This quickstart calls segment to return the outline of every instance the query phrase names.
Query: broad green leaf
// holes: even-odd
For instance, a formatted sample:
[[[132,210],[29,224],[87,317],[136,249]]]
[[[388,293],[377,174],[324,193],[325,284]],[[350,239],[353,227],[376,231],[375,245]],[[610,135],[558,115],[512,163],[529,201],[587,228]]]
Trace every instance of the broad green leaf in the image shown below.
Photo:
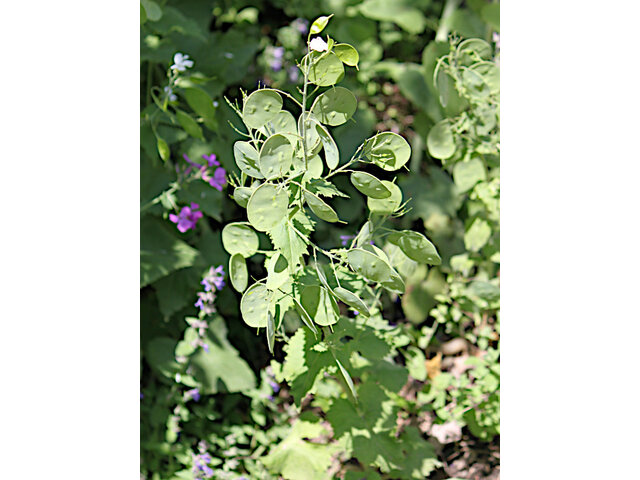
[[[276,134],[281,134],[287,137],[294,147],[299,141],[298,136],[297,124],[295,119],[291,113],[285,110],[281,110],[275,117],[264,125],[260,130],[266,137]]]
[[[170,151],[169,147],[167,143],[163,138],[157,137],[157,149],[161,159],[165,162],[169,159],[170,155]]]
[[[247,205],[247,212],[248,220],[255,229],[259,231],[266,231],[271,229],[280,223],[287,212],[288,204],[288,195],[287,190],[278,188],[272,184],[266,183],[256,189],[250,198]]]
[[[246,209],[249,198],[255,189],[249,187],[236,187],[233,193],[233,197],[237,204]]]
[[[453,134],[450,123],[448,119],[444,119],[437,123],[429,132],[427,139],[427,146],[431,156],[438,159],[446,159],[452,156],[456,149]]]
[[[176,116],[180,124],[185,131],[191,136],[200,140],[204,140],[204,138],[201,127],[198,124],[191,116],[184,112],[180,110],[176,110]]]
[[[189,106],[193,109],[195,113],[203,118],[206,126],[212,130],[216,129],[217,125],[215,111],[212,98],[202,89],[193,87],[183,88],[182,91]]]
[[[376,199],[383,199],[391,196],[391,191],[379,180],[374,176],[365,172],[358,171],[351,174],[351,182],[360,192],[369,197]]]
[[[255,388],[255,376],[245,360],[241,358],[238,352],[230,343],[227,338],[227,329],[222,317],[216,317],[210,324],[205,333],[204,342],[209,346],[209,351],[199,348],[189,361],[190,367],[193,371],[193,375],[201,386],[200,393],[205,394],[215,394],[221,392],[227,393],[238,392],[245,392]]]
[[[326,326],[334,324],[338,321],[339,315],[339,309],[337,304],[333,298],[325,288],[315,285],[305,287],[302,291],[300,302],[305,312],[307,312],[314,322],[322,326]]]
[[[249,257],[255,254],[259,247],[259,239],[257,233],[245,222],[234,222],[226,225],[222,232],[222,242],[225,249],[230,255],[241,254],[244,258]]]
[[[314,119],[312,119],[317,133],[322,143],[324,151],[326,163],[329,169],[333,170],[338,166],[339,160],[339,152],[336,143],[326,128]]]
[[[267,319],[266,333],[267,337],[267,342],[270,353],[273,354],[273,350],[275,341],[275,329],[274,320],[271,312],[268,312]]]
[[[486,174],[484,164],[480,158],[475,157],[467,162],[457,162],[453,169],[453,176],[454,182],[461,193],[469,190],[477,183],[486,179]]]
[[[406,164],[411,156],[411,148],[407,141],[399,135],[391,132],[383,132],[365,141],[364,151],[364,155],[381,168],[388,171],[393,171],[397,170]]]
[[[342,79],[344,75],[344,67],[342,61],[332,52],[320,55],[319,52],[311,52],[303,61],[303,65],[310,61],[308,77],[309,82],[319,86],[330,86],[334,85]]]
[[[338,366],[341,373],[348,387],[353,398],[357,401],[357,395],[353,381],[350,375],[338,359],[334,357],[335,361]]]
[[[261,172],[259,166],[259,152],[248,142],[240,141],[235,142],[233,150],[236,163],[240,170],[252,177],[260,179],[264,178],[264,176]]]
[[[261,172],[267,180],[281,177],[288,173],[292,163],[293,151],[293,147],[288,138],[280,134],[275,134],[268,138],[264,143],[260,152],[259,163]]]
[[[175,351],[177,344],[176,340],[168,337],[157,337],[149,341],[144,350],[144,354],[148,364],[154,369],[166,377],[172,379],[180,370],[180,365],[175,358]]]
[[[485,245],[491,236],[491,228],[485,220],[478,218],[477,217],[465,233],[464,238],[465,247],[469,250],[477,252]]]
[[[140,286],[143,287],[163,277],[176,270],[194,265],[199,259],[201,253],[177,237],[177,229],[173,235],[169,230],[173,224],[169,224],[151,216],[147,216],[141,219],[140,230]]]
[[[330,19],[333,15],[328,15],[330,16],[321,16],[315,19],[312,24],[310,28],[310,34],[312,35],[317,34],[322,32],[327,25]]]
[[[263,126],[268,122],[274,119],[281,110],[283,103],[282,97],[275,90],[269,89],[261,89],[254,92],[247,97],[244,103],[242,114],[243,122],[250,128],[257,129]]]
[[[498,32],[500,31],[500,3],[492,3],[490,4],[485,4],[481,11],[481,15],[484,21],[492,27],[492,28]]]
[[[273,292],[267,289],[265,285],[261,283],[256,283],[244,292],[241,300],[240,307],[243,319],[248,326],[256,328],[261,328],[266,327],[267,321],[267,315],[269,312],[271,303],[273,296]]]
[[[157,3],[151,0],[141,0],[141,6],[143,6],[146,13],[147,19],[151,21],[156,22],[161,19],[163,14],[162,10]]]
[[[354,95],[347,89],[343,87],[333,87],[317,97],[311,109],[311,113],[321,122],[326,125],[335,126],[341,125],[348,121],[353,115],[357,108],[357,101]]]
[[[298,299],[294,297],[293,300],[304,324],[316,335],[318,334],[318,331],[314,324],[312,319],[309,314],[302,305]]]
[[[300,155],[294,155],[293,160],[293,170],[292,175],[296,176],[303,172],[303,180],[317,179],[322,176],[324,165],[322,158],[317,154],[308,159],[306,166],[303,158],[302,151],[299,150]]]
[[[342,287],[337,287],[333,289],[333,293],[337,296],[339,300],[350,306],[356,310],[360,313],[368,317],[370,314],[368,309],[362,300],[356,295]]]
[[[289,264],[285,256],[279,252],[277,252],[267,260],[267,275],[266,287],[271,290],[276,290],[284,284],[290,277],[288,269]]]
[[[239,292],[243,292],[247,288],[248,280],[248,272],[245,259],[241,253],[235,253],[230,257],[229,264],[229,274],[233,287]]]
[[[145,23],[147,20],[147,16],[146,11],[142,3],[140,5],[140,23],[141,25]]]
[[[432,265],[441,265],[441,259],[434,245],[428,239],[418,232],[407,230],[395,232],[387,237],[390,242],[398,246],[406,256],[415,261],[420,263],[424,263]]]
[[[402,191],[397,185],[389,181],[384,180],[380,183],[392,193],[388,198],[379,199],[368,197],[367,200],[367,205],[370,211],[380,215],[388,215],[394,213],[402,203]]]
[[[336,444],[322,444],[308,440],[326,435],[326,429],[318,423],[314,423],[298,420],[285,438],[272,447],[268,455],[261,458],[261,462],[265,465],[267,469],[277,477],[289,480],[330,480],[334,476],[329,472],[334,455],[340,450]]]
[[[425,29],[427,22],[425,17],[421,10],[414,6],[415,2],[408,0],[396,0],[392,2],[388,0],[365,0],[358,7],[363,16],[376,20],[383,21],[390,21],[395,23],[403,29],[412,34],[421,34]]]
[[[359,60],[359,55],[357,51],[352,45],[346,44],[340,43],[342,44],[335,44],[333,48],[333,52],[337,55],[340,60],[347,65],[357,67]]]
[[[404,293],[404,283],[398,273],[385,261],[373,253],[360,248],[356,248],[347,252],[347,259],[352,268],[359,274],[366,279],[373,282],[379,283],[384,287],[393,292],[400,294]]]
[[[331,288],[328,283],[324,270],[323,266],[316,261],[314,264],[317,275],[320,282],[327,290],[331,291]]]
[[[333,223],[340,221],[335,211],[326,203],[319,197],[309,192],[305,191],[304,193],[304,197],[309,206],[315,215],[316,215],[321,219],[325,221]]]

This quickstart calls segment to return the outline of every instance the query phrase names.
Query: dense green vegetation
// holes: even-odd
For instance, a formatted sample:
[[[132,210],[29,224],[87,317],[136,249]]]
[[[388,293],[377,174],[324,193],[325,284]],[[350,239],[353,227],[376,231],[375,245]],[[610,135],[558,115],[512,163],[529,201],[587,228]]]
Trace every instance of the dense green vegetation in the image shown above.
[[[412,0],[224,2],[141,1],[141,476],[150,479],[327,479],[496,478],[499,474],[499,194],[499,4],[490,2]]]

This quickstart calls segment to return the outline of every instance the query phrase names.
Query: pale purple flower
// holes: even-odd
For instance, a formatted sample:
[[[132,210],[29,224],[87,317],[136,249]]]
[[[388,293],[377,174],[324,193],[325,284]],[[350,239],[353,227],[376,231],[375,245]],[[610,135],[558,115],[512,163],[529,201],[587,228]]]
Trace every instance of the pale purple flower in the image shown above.
[[[208,466],[213,460],[211,456],[200,446],[200,453],[196,455],[192,453],[193,461],[194,464],[192,470],[195,480],[201,480],[207,478],[213,478],[214,472],[212,468]]]
[[[279,71],[281,70],[283,65],[282,61],[278,59],[275,59],[270,62],[270,68],[275,72]]]
[[[227,184],[226,175],[226,171],[223,167],[218,167],[214,172],[213,177],[209,179],[209,184],[213,187],[217,189],[218,191],[222,191],[222,188]]]
[[[214,306],[215,296],[212,291],[208,292],[198,292],[198,301],[194,305],[206,314],[211,314],[216,312],[215,305]]]
[[[284,55],[285,51],[284,47],[275,47],[273,50],[273,57],[277,59],[282,59]]]
[[[186,392],[185,393],[187,399],[192,399],[197,402],[200,398],[200,393],[197,387]]]
[[[189,55],[185,55],[181,53],[176,53],[173,58],[174,64],[170,67],[172,70],[182,72],[186,70],[186,68],[191,68],[194,63],[192,60],[189,60]]]
[[[212,290],[220,290],[225,286],[224,279],[224,269],[222,264],[216,268],[211,267],[208,273],[202,281],[201,283],[204,287],[206,293]]]
[[[177,97],[173,92],[172,88],[168,87],[170,86],[165,86],[164,88],[164,92],[166,93],[169,100],[169,101],[173,101],[172,102],[177,100]]]
[[[278,393],[280,389],[280,385],[277,383],[273,381],[269,381],[269,384],[272,389],[274,393]]]
[[[340,235],[341,243],[342,246],[347,246],[348,242],[356,237],[353,235]]]
[[[191,229],[195,228],[197,221],[204,215],[198,209],[199,205],[195,203],[191,203],[190,207],[186,206],[181,209],[179,215],[171,214],[169,216],[170,221],[177,224],[178,230],[183,233]]]
[[[297,82],[299,78],[299,71],[298,67],[294,66],[292,66],[288,68],[288,76],[289,80],[293,83]]]
[[[292,28],[293,27],[297,30],[303,35],[307,33],[308,31],[308,24],[309,24],[308,20],[300,18],[296,18],[291,24]]]

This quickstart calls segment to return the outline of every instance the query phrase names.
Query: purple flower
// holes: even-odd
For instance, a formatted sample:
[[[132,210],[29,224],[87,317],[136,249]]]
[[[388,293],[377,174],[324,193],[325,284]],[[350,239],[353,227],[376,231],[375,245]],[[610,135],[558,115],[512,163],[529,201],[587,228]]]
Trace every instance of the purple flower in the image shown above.
[[[269,384],[272,389],[274,393],[278,393],[280,389],[280,385],[277,383],[273,381],[269,381]]]
[[[194,479],[199,480],[206,478],[213,478],[214,472],[212,468],[207,465],[212,462],[212,458],[209,454],[205,452],[203,448],[199,447],[201,453],[197,455],[192,453],[193,461],[194,465],[192,471],[194,475]]]
[[[308,31],[308,25],[309,23],[306,19],[298,18],[291,23],[291,26],[295,28],[297,30],[303,35],[307,33]]]
[[[293,83],[297,82],[299,78],[299,72],[298,67],[294,66],[290,66],[288,70],[288,74],[289,80]]]
[[[206,343],[202,342],[201,345],[203,349],[206,353],[209,353],[210,349],[209,350],[209,345]]]
[[[220,162],[215,159],[217,158],[215,154],[208,155],[204,155],[205,154],[202,155],[203,159],[207,160],[208,166],[211,167],[215,165],[216,166],[220,166]]]
[[[186,393],[187,398],[190,399],[188,398],[195,400],[196,402],[199,401],[200,397],[200,394],[198,388],[193,388],[195,389],[188,390]]]
[[[347,246],[347,243],[351,240],[355,238],[355,236],[353,235],[340,235],[341,243],[342,246]]]
[[[282,59],[284,55],[285,51],[284,47],[275,47],[273,50],[273,57],[277,59]]]
[[[217,189],[218,191],[222,191],[223,186],[227,184],[226,176],[226,172],[224,168],[220,167],[215,170],[213,177],[209,180],[209,184],[213,187]]]
[[[202,212],[198,211],[199,205],[195,203],[191,203],[190,207],[186,206],[181,209],[179,215],[171,214],[169,216],[170,221],[177,224],[178,230],[183,233],[189,230],[194,228],[198,220],[203,216]]]
[[[277,59],[275,59],[270,62],[270,68],[275,72],[276,72],[282,69],[282,61]]]

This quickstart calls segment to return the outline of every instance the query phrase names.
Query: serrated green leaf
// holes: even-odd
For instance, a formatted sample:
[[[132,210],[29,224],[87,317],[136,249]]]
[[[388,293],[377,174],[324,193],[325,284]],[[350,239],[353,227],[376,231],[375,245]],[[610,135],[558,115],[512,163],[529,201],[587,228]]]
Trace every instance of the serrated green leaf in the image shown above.
[[[248,175],[255,178],[262,179],[265,177],[260,170],[259,163],[259,153],[249,142],[241,141],[236,141],[233,149],[235,161],[239,169]]]
[[[293,147],[288,138],[281,134],[275,134],[268,138],[262,146],[259,158],[259,166],[261,172],[268,181],[286,175],[291,167],[294,152]]]
[[[276,290],[286,282],[290,277],[288,268],[289,264],[285,256],[279,252],[277,252],[267,260],[267,275],[266,287],[271,290]]]
[[[383,199],[391,196],[391,191],[379,180],[374,176],[365,172],[358,171],[351,174],[351,182],[360,192],[369,197],[376,199]]]
[[[227,224],[223,229],[222,234],[222,242],[225,249],[230,255],[240,254],[244,257],[249,257],[255,254],[259,247],[259,239],[257,233],[245,222],[236,222]]]
[[[271,89],[261,89],[252,93],[246,98],[243,106],[242,115],[243,121],[249,128],[258,129],[275,118],[282,108],[283,102],[282,98],[279,93]]]
[[[291,220],[286,217],[272,229],[267,232],[275,248],[281,252],[285,257],[288,263],[290,270],[293,271],[296,267],[302,263],[303,255],[307,253],[308,247],[306,238],[301,237],[299,232],[307,236],[310,232],[310,224],[306,216],[302,212],[297,212]]]
[[[272,229],[278,225],[286,215],[289,201],[287,190],[280,188],[266,182],[255,190],[249,200],[247,206],[247,215],[250,223],[257,231],[267,231]]]
[[[407,141],[399,135],[392,132],[383,132],[370,138],[365,141],[364,150],[364,156],[381,168],[388,171],[393,171],[397,170],[406,164],[411,157],[411,148]]]
[[[357,108],[357,101],[354,95],[347,89],[343,87],[334,87],[319,95],[315,100],[311,109],[311,113],[322,123],[326,125],[335,126],[341,125],[348,121],[353,115]]]
[[[332,197],[336,196],[340,197],[349,198],[349,196],[343,192],[337,189],[334,184],[325,180],[321,178],[315,178],[310,180],[306,186],[307,190],[319,196]]]
[[[248,272],[245,259],[243,255],[239,253],[235,253],[230,257],[229,264],[229,274],[233,287],[239,292],[243,292],[247,288],[248,280]]]

